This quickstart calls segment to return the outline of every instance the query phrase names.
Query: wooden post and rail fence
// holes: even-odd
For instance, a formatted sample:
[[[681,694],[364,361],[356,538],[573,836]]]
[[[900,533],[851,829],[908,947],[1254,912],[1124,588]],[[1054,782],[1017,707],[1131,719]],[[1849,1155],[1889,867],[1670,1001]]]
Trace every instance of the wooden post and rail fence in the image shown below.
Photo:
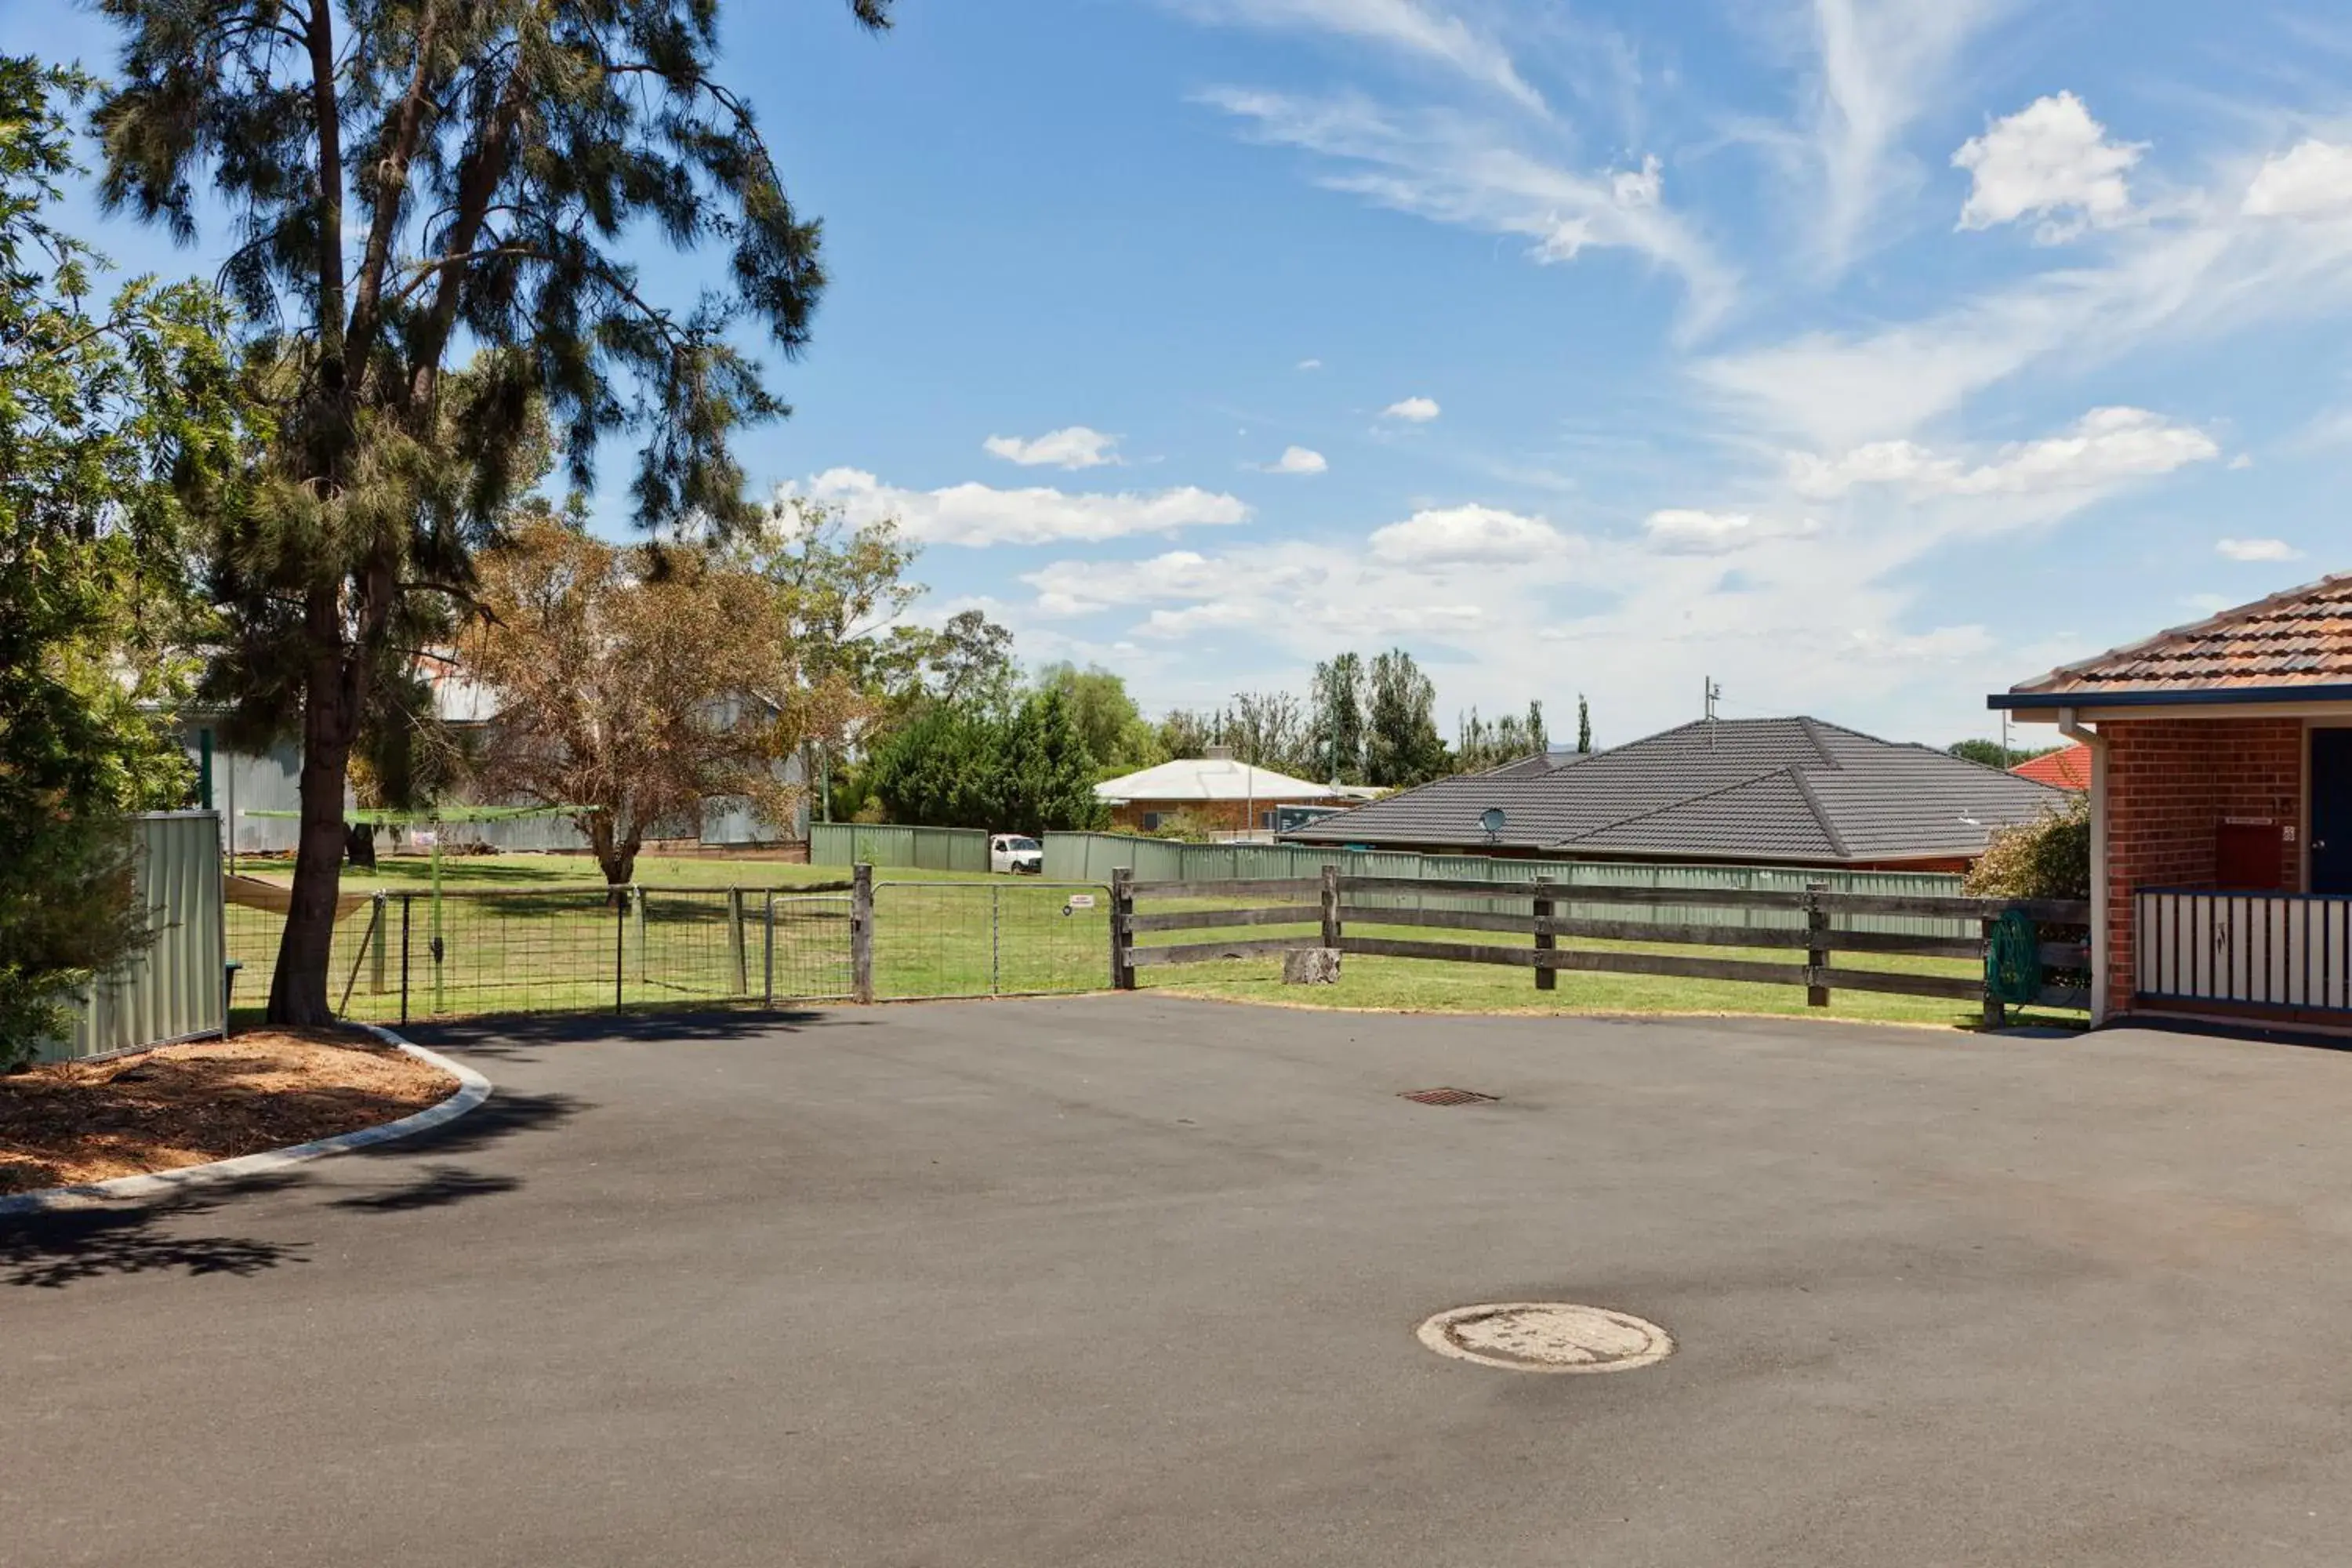
[[[1892,993],[1981,1003],[1989,1024],[2005,1022],[2005,1005],[1983,976],[1858,967],[1841,954],[1983,960],[1994,924],[2012,913],[2036,923],[2042,970],[2087,971],[2088,949],[2079,935],[2053,939],[2044,928],[2086,929],[2092,914],[2087,901],[1832,892],[1820,883],[1801,891],[1522,884],[1347,876],[1332,866],[1318,879],[1139,881],[1118,870],[1111,882],[1111,970],[1115,987],[1133,990],[1138,969],[1275,954],[1317,945],[1357,955],[1529,968],[1538,990],[1553,990],[1560,971],[1803,986],[1811,1006],[1826,1007],[1837,990]],[[1528,946],[1357,933],[1365,929],[1410,928],[1526,936]],[[1775,950],[1784,956],[1753,958],[1651,952],[1619,946],[1560,947],[1562,937],[1602,943]],[[1143,937],[1265,926],[1315,927],[1314,933],[1146,942]],[[1971,935],[1850,929],[1856,918],[1875,916],[1941,922]],[[1485,909],[1386,908],[1365,900],[1401,895],[1483,902]],[[2032,998],[2035,1005],[2066,1009],[2088,1006],[2085,989],[2044,984]],[[1723,910],[1731,920],[1638,919],[1635,910]],[[1764,911],[1787,924],[1748,923]]]

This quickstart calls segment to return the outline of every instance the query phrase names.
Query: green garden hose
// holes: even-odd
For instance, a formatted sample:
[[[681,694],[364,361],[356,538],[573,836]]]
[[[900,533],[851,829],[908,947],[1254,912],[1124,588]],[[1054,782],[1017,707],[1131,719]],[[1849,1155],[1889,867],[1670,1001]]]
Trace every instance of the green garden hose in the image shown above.
[[[2026,1005],[2034,1001],[2042,989],[2042,978],[2038,926],[2023,911],[2013,909],[2003,911],[1991,924],[1986,952],[1986,986],[1989,998],[2005,1005]]]

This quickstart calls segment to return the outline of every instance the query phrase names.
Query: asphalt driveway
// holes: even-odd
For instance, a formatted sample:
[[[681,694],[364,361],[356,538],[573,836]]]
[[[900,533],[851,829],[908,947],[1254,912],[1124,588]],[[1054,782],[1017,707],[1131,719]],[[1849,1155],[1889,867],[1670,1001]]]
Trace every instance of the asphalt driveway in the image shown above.
[[[489,1107],[436,1135],[155,1211],[0,1222],[0,1563],[36,1564],[590,1564],[1403,1565],[2342,1563],[2352,1531],[2352,1054],[2136,1031],[2048,1041],[1785,1023],[1431,1018],[1246,1008],[1143,995],[440,1035],[500,1086]],[[1607,1377],[1535,1377],[1438,1358],[1414,1341],[1415,1324],[1451,1305],[1525,1299],[1586,1301],[1655,1319],[1681,1342],[1662,1364]],[[1443,1084],[1501,1095],[1491,1104],[1435,1110],[1396,1096]]]

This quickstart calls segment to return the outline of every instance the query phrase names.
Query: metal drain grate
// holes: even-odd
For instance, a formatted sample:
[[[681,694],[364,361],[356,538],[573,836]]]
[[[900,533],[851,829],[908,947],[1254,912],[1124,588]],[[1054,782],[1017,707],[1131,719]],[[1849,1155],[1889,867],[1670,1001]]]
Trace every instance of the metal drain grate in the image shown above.
[[[1454,1088],[1436,1088],[1402,1093],[1399,1097],[1420,1104],[1444,1107],[1492,1102],[1500,1098],[1496,1096]]]

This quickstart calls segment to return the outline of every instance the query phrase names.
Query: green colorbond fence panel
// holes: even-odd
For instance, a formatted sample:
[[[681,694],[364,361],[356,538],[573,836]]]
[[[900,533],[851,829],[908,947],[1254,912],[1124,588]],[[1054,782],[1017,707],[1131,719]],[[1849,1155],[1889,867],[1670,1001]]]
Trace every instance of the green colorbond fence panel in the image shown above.
[[[1525,889],[1543,876],[1574,887],[1687,888],[1696,891],[1750,890],[1803,891],[1811,882],[1826,883],[1832,891],[1918,896],[1954,896],[1963,891],[1955,874],[1814,869],[1801,868],[1553,860],[1268,845],[1193,844],[1123,835],[1049,833],[1043,837],[1048,879],[1106,882],[1114,868],[1128,868],[1141,881],[1289,879],[1317,877],[1325,864],[1338,865],[1347,875],[1442,880],[1480,880],[1496,884],[1497,899],[1465,894],[1369,893],[1350,900],[1360,906],[1473,911],[1522,907]],[[1559,900],[1564,918],[1798,927],[1804,917],[1791,910],[1735,910],[1702,904],[1637,907]],[[1837,929],[1937,936],[1974,935],[1971,923],[1927,917],[1838,916]]]
[[[989,871],[988,833],[980,830],[884,825],[814,823],[810,827],[810,863],[845,867],[863,862],[879,868],[980,874]]]
[[[198,811],[142,815],[133,819],[137,895],[146,905],[154,942],[115,972],[94,982],[70,1036],[42,1052],[44,1059],[69,1059],[219,1033],[226,1027],[224,924],[218,813]]]

